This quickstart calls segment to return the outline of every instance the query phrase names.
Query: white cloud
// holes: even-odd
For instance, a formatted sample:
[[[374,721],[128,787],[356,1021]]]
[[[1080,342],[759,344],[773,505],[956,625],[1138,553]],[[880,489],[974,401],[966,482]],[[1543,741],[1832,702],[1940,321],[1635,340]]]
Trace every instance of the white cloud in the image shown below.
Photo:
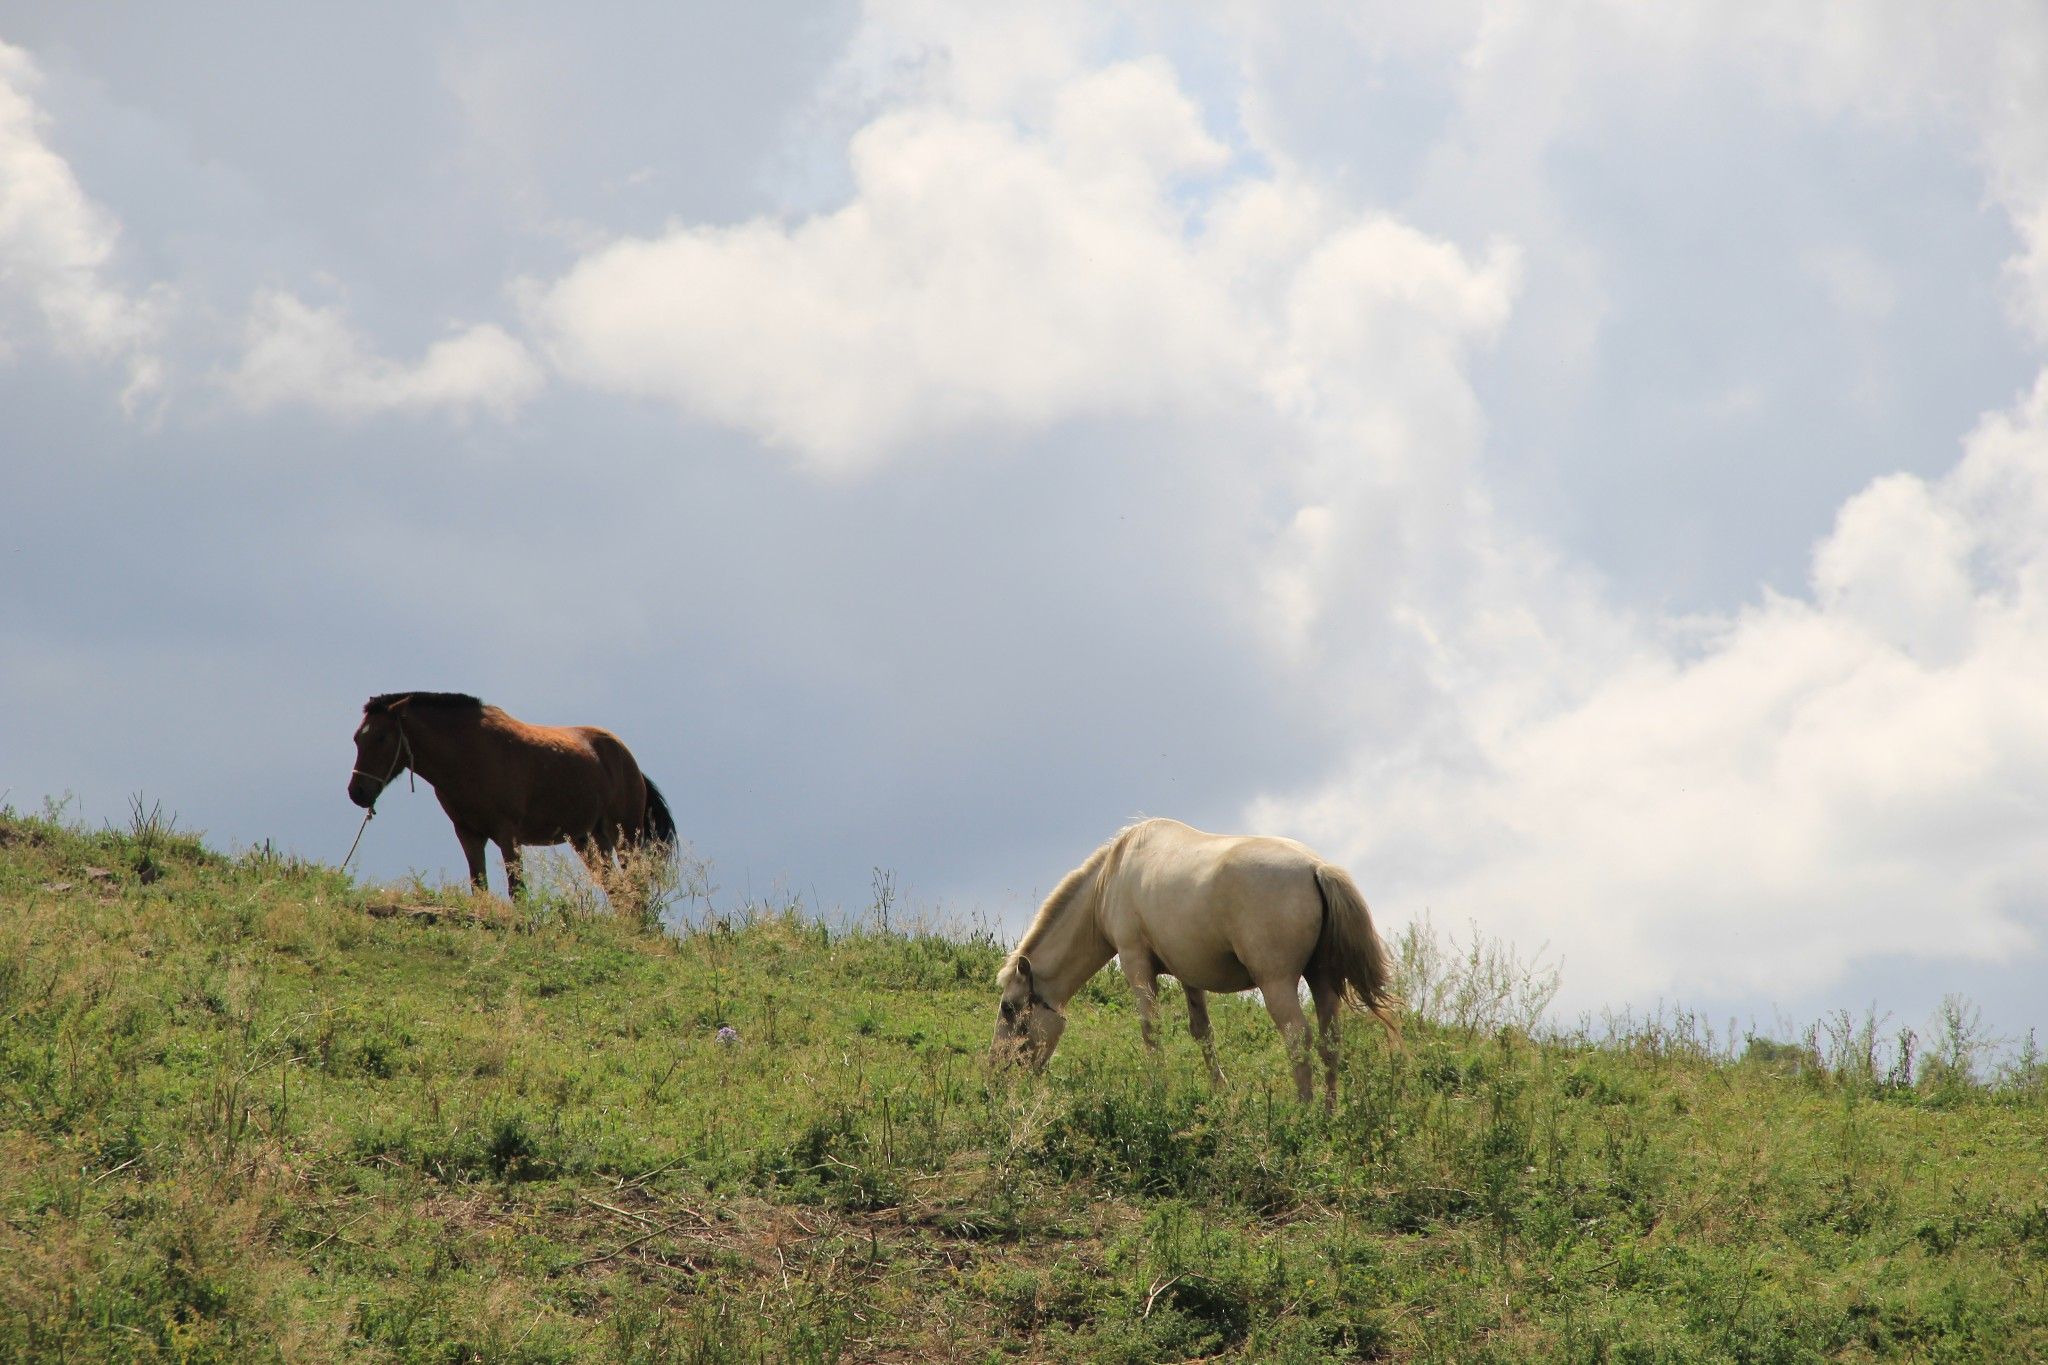
[[[1986,423],[1959,469],[1938,484],[1894,475],[1853,498],[1815,552],[1813,601],[1773,597],[1721,623],[1702,643],[1613,658],[1571,699],[1527,705],[1528,678],[1496,669],[1464,687],[1446,678],[1467,717],[1510,715],[1508,725],[1467,727],[1475,752],[1460,766],[1437,754],[1356,755],[1346,775],[1315,794],[1260,802],[1256,819],[1304,831],[1385,874],[1384,897],[1529,942],[1546,939],[1563,950],[1589,1000],[1615,988],[1697,995],[1824,988],[1855,957],[1881,953],[1988,960],[2042,944],[2048,845],[2048,697],[2039,686],[2048,657],[2048,389],[2047,380],[2018,412]]]
[[[1484,168],[1486,193],[1499,193],[1502,177],[1520,186],[1543,179],[1543,158],[1569,136],[1600,120],[1626,119],[1630,104],[1682,97],[1702,72],[1720,69],[1743,81],[1752,99],[1781,101],[1822,119],[1849,118],[1905,129],[1960,127],[1974,143],[1989,197],[2010,219],[2022,248],[2012,261],[2014,314],[2043,337],[2048,337],[2048,293],[2038,287],[2048,249],[2048,130],[2041,73],[2048,64],[2048,9],[2028,0],[1993,0],[1964,12],[1934,10],[1910,0],[1876,0],[1848,7],[1820,1],[1740,8],[1703,0],[1647,6],[1600,0],[1564,20],[1540,0],[1490,0],[1479,5],[1463,38],[1450,26],[1432,30],[1435,42],[1462,43],[1461,132],[1445,167],[1452,175]],[[1888,305],[1890,286],[1861,262],[1841,260],[1836,251],[1820,253],[1843,302],[1868,309]]]
[[[1360,736],[1329,782],[1252,803],[1249,823],[1305,834],[1382,878],[1386,897],[1562,948],[1590,996],[1822,989],[1860,955],[1987,958],[2037,946],[2048,929],[2048,705],[2036,683],[2048,657],[2048,515],[2048,393],[1982,428],[1950,478],[1881,477],[1848,502],[1813,551],[1811,590],[1705,620],[1636,619],[1612,606],[1597,579],[1498,517],[1476,459],[1487,435],[1470,376],[1472,353],[1507,324],[1521,269],[1516,247],[1460,248],[1391,215],[1348,208],[1296,169],[1247,96],[1257,158],[1228,152],[1162,60],[1090,61],[1090,31],[1064,10],[1043,24],[965,20],[921,6],[877,7],[861,58],[884,107],[852,141],[850,201],[804,222],[681,228],[597,250],[533,299],[531,316],[558,363],[575,377],[751,431],[821,470],[873,469],[916,442],[977,431],[1031,431],[1090,414],[1199,416],[1260,404],[1281,436],[1254,475],[1290,507],[1247,569],[1284,691]],[[1718,6],[1598,7],[1569,27],[1536,5],[1478,5],[1462,35],[1438,26],[1380,36],[1397,44],[1459,47],[1459,107],[1431,175],[1542,200],[1548,155],[1565,138],[1684,86],[1673,73],[1742,69],[1794,119],[1955,120],[1972,132],[1991,192],[2021,242],[2009,271],[2015,315],[2042,326],[2038,261],[2048,254],[2048,107],[2027,78],[2048,48],[2038,13],[1931,27],[1911,5],[1784,12],[1724,23]],[[1855,244],[1818,243],[1801,263],[1839,311],[1882,320],[1898,297],[1887,266]],[[1585,277],[1584,335],[1600,325],[1597,261],[1564,220],[1539,215],[1539,249]]]
[[[130,407],[163,382],[163,362],[150,351],[160,329],[163,294],[131,296],[110,279],[118,232],[115,219],[86,195],[68,163],[42,138],[47,119],[32,97],[40,76],[25,51],[0,41],[0,359],[8,348],[8,331],[40,330],[60,354],[76,360],[125,361],[129,374],[122,401]]]
[[[44,337],[55,352],[72,360],[120,363],[127,371],[119,401],[131,412],[166,388],[174,295],[164,286],[138,292],[122,288],[115,269],[120,228],[113,215],[87,195],[72,168],[44,139],[49,120],[33,98],[41,77],[29,53],[0,41],[0,361],[30,336]],[[544,376],[522,343],[497,326],[475,325],[438,341],[410,366],[379,357],[336,311],[307,305],[278,291],[258,297],[245,324],[246,350],[224,383],[252,411],[295,402],[345,417],[389,410],[513,411],[539,390]]]
[[[692,413],[750,431],[822,471],[868,468],[922,439],[974,429],[1037,429],[1074,416],[1186,412],[1249,398],[1297,409],[1328,402],[1332,391],[1389,393],[1502,320],[1514,273],[1506,253],[1475,267],[1453,248],[1390,219],[1342,214],[1306,186],[1236,169],[1162,59],[1148,58],[1066,73],[1005,112],[980,64],[954,54],[912,97],[863,126],[849,148],[855,193],[843,208],[790,225],[761,220],[732,227],[684,227],[596,250],[531,299],[531,319],[561,369],[592,385],[667,400]]]
[[[750,431],[821,471],[871,470],[934,438],[1031,431],[1101,413],[1189,421],[1253,405],[1277,440],[1245,469],[1287,508],[1243,570],[1282,693],[1356,735],[1328,781],[1251,802],[1247,824],[1299,834],[1357,864],[1396,912],[1433,911],[1564,952],[1580,999],[1823,989],[1861,954],[1988,958],[2039,944],[2048,878],[2048,711],[2035,684],[2048,660],[2048,515],[2048,399],[1985,426],[1950,479],[1880,478],[1848,503],[1813,553],[1811,591],[1702,621],[1637,618],[1613,607],[1595,576],[1499,518],[1479,466],[1486,424],[1471,381],[1472,354],[1508,323],[1524,258],[1513,244],[1460,248],[1388,213],[1351,209],[1293,165],[1250,91],[1244,105],[1258,156],[1229,153],[1160,59],[1089,61],[1089,30],[1065,11],[1034,27],[893,4],[876,8],[858,59],[882,108],[852,140],[849,202],[805,221],[686,227],[598,249],[529,300],[534,328],[569,375]],[[1962,118],[1979,131],[1988,180],[2023,240],[2014,278],[2031,280],[2032,206],[2048,197],[2032,158],[2045,118],[1982,23],[1932,42],[1907,7],[1719,23],[1717,9],[1602,6],[1569,28],[1524,3],[1477,5],[1461,37],[1438,25],[1380,35],[1399,46],[1461,45],[1459,107],[1429,175],[1541,201],[1549,149],[1593,118],[1626,118],[1632,100],[1666,99],[1680,69],[1748,64],[1798,118]],[[1803,264],[1838,310],[1881,319],[1896,303],[1885,265],[1850,246],[1818,245]],[[1565,220],[1536,213],[1547,264],[1585,282],[1577,316],[1548,322],[1565,342],[1598,336],[1598,259]]]
[[[1807,253],[1805,265],[1838,310],[1860,320],[1878,321],[1890,314],[1896,304],[1897,288],[1884,264],[1869,253],[1851,244],[1812,249]]]
[[[2048,342],[2048,193],[2044,193],[2037,203],[2014,210],[2014,224],[2021,242],[2021,250],[2007,262],[2006,269],[2011,310],[2021,325],[2029,330],[2038,341]]]
[[[1563,951],[1579,1000],[1825,988],[1860,953],[1984,959],[2041,944],[2048,739],[2040,687],[2048,648],[2048,400],[2040,392],[1983,424],[1948,478],[1877,477],[1814,530],[1808,584],[1697,620],[1622,611],[1594,573],[1496,509],[1483,459],[1514,459],[1519,432],[1488,432],[1473,356],[1510,331],[1522,386],[1570,388],[1601,357],[1606,253],[1642,238],[1649,196],[1660,128],[1707,127],[1684,152],[1730,153],[1688,212],[1735,215],[1773,207],[1743,195],[1838,193],[1826,181],[1743,180],[1753,161],[1715,137],[1713,116],[1737,114],[1741,135],[1895,127],[1912,163],[1966,143],[2015,242],[2003,279],[2014,319],[2048,339],[2048,10],[2029,0],[1938,11],[1902,0],[1733,7],[1711,0],[1557,7],[1521,0],[1349,6],[1360,49],[1395,65],[1381,102],[1393,129],[1354,130],[1311,97],[1284,108],[1275,88],[1230,89],[1229,54],[1265,53],[1258,70],[1367,83],[1356,62],[1304,60],[1345,18],[1302,6],[1224,6],[1232,33],[1171,33],[1182,67],[1146,53],[1151,36],[1210,18],[1178,6],[982,5],[876,0],[834,86],[851,121],[847,195],[828,212],[570,242],[584,254],[523,298],[532,335],[473,325],[408,360],[386,357],[339,310],[281,292],[258,297],[222,385],[250,410],[303,406],[330,414],[515,412],[544,383],[534,352],[572,379],[750,432],[816,473],[891,477],[899,464],[1065,440],[1063,425],[1106,417],[1137,468],[1215,495],[1175,501],[1231,523],[1188,527],[1187,542],[1218,549],[1168,585],[1271,690],[1246,706],[1340,736],[1324,777],[1294,776],[1248,807],[1247,823],[1307,837],[1356,868],[1394,925],[1421,908]],[[0,46],[0,323],[19,313],[71,354],[121,358],[144,385],[158,371],[150,303],[117,283],[114,224],[45,142],[26,56]],[[533,117],[520,74],[543,45],[497,49],[447,75],[510,207],[545,202],[531,133],[588,146],[589,126]],[[1631,395],[1629,460],[1669,459],[1657,423],[1748,429],[1807,376],[1763,366],[1700,367],[1698,393]],[[1790,248],[1839,315],[1903,326],[1921,282],[1839,220]],[[1322,160],[1290,155],[1288,109],[1326,126]],[[1670,299],[1694,303],[1715,286],[1674,253]],[[1714,471],[1685,470],[1709,496],[1727,496]],[[1790,306],[1755,327],[1800,326]]]
[[[1398,605],[1439,701],[1407,743],[1379,729],[1353,746],[1330,781],[1252,803],[1252,823],[1301,833],[1365,868],[1384,902],[1561,949],[1578,1004],[1663,992],[1689,997],[1826,990],[1859,958],[1882,953],[1991,962],[2048,943],[2048,700],[2048,377],[2012,411],[1986,420],[1946,479],[1881,476],[1848,501],[1813,550],[1811,591],[1702,621],[1629,620],[1597,588],[1471,520],[1471,592],[1428,591]],[[1442,164],[1498,171],[1485,184],[1540,183],[1547,149],[1594,114],[1621,119],[1661,64],[1750,62],[1814,116],[1909,121],[1954,117],[1974,133],[1993,200],[2010,215],[2021,249],[2007,268],[2015,317],[2036,329],[2048,324],[2038,262],[2048,255],[2048,90],[2037,83],[2048,48],[2048,16],[2035,7],[1937,28],[1903,5],[1772,13],[1761,25],[1702,23],[1704,9],[1600,9],[1601,22],[1569,30],[1522,4],[1489,5],[1468,40],[1457,152]],[[1892,306],[1892,284],[1875,261],[1822,249],[1806,263],[1839,308],[1875,318]],[[1371,661],[1355,653],[1333,658],[1329,672],[1361,684]],[[1341,516],[1314,524],[1319,543],[1357,534]]]
[[[1897,474],[1877,481],[1843,505],[1832,534],[1816,548],[1812,584],[1818,608],[1933,666],[1950,662],[1968,651],[1978,591],[1970,570],[1975,531],[1953,500],[1939,500],[1922,480]]]
[[[524,346],[498,326],[476,324],[433,343],[419,361],[408,365],[377,355],[336,308],[310,306],[289,293],[273,290],[254,301],[246,325],[246,348],[237,367],[221,380],[238,402],[253,412],[300,404],[343,418],[357,418],[389,411],[445,410],[460,416],[480,411],[508,417],[538,392],[545,379]]]
[[[2048,10],[2027,0],[2000,0],[1956,14],[1933,11],[1905,0],[1845,8],[1823,6],[1773,15],[1759,34],[1736,33],[1734,42],[1759,37],[1761,51],[1782,54],[1784,81],[1823,113],[1847,110],[1871,117],[1921,123],[1955,119],[1975,137],[1988,196],[2009,217],[2020,249],[2008,263],[2009,299],[2015,319],[2038,339],[2048,339],[2048,190],[2048,103],[2041,74],[2048,65]]]

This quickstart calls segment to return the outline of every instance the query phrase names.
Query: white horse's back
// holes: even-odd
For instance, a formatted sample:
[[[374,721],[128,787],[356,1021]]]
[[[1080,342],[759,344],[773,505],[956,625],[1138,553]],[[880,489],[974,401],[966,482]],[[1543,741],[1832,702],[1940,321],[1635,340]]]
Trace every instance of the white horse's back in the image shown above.
[[[1229,992],[1244,990],[1283,973],[1298,975],[1320,935],[1324,908],[1315,875],[1320,860],[1303,845],[1281,837],[1212,835],[1167,818],[1137,824],[1120,837],[1103,892],[1101,918],[1104,932],[1122,955],[1140,947],[1153,955],[1161,971],[1196,989]]]

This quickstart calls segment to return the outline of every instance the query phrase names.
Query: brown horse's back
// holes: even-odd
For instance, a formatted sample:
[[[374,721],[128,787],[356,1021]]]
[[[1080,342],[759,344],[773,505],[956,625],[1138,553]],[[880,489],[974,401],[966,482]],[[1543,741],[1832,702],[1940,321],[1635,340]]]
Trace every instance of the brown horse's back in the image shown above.
[[[642,793],[637,766],[616,736],[597,727],[533,725],[492,707],[487,707],[469,759],[466,784],[479,800],[496,803],[499,817],[523,843],[583,842],[591,839],[608,846],[636,817]]]
[[[614,733],[599,727],[578,726],[570,730],[581,737],[597,761],[605,790],[604,803],[608,816],[628,835],[636,835],[642,822],[647,798],[645,780],[633,756]]]

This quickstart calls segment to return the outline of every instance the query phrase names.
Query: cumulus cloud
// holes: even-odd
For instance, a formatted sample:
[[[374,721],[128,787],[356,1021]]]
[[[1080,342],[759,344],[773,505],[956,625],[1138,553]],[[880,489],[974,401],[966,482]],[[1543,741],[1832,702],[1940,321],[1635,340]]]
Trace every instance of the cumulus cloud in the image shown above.
[[[33,98],[40,76],[28,53],[0,41],[0,356],[7,350],[8,333],[40,332],[60,354],[74,359],[124,362],[129,374],[123,402],[131,405],[163,383],[163,362],[151,349],[159,330],[164,295],[127,293],[112,277],[119,228],[111,215],[87,196],[68,163],[45,142],[47,119]]]
[[[1536,269],[1573,283],[1545,335],[1590,352],[1601,340],[1600,252],[1548,193],[1556,151],[1637,107],[1734,74],[1781,118],[1963,127],[2015,247],[2004,278],[2014,318],[2048,338],[2048,119],[2037,77],[2048,57],[2048,12],[2029,4],[1929,19],[1924,6],[1585,5],[1567,25],[1534,0],[1359,7],[1360,44],[1420,62],[1446,85],[1446,125],[1410,199],[1379,203],[1292,157],[1270,93],[1147,55],[1145,12],[1056,4],[1002,9],[890,0],[874,4],[839,77],[855,108],[844,198],[824,211],[612,238],[522,292],[525,333],[467,325],[407,361],[383,354],[340,310],[281,291],[258,296],[221,385],[248,411],[303,407],[348,420],[387,412],[514,413],[543,387],[542,359],[566,378],[747,432],[815,474],[888,479],[913,462],[1062,439],[1061,425],[1099,419],[1182,460],[1187,479],[1242,494],[1193,504],[1228,518],[1212,576],[1182,585],[1258,668],[1270,709],[1314,716],[1335,740],[1326,767],[1247,802],[1245,824],[1300,835],[1354,865],[1394,922],[1421,909],[1563,952],[1579,999],[1824,989],[1859,955],[1989,958],[2038,950],[2048,926],[2048,711],[2048,383],[1980,425],[1951,474],[1874,478],[1816,530],[1805,587],[1702,618],[1627,612],[1596,573],[1495,507],[1475,357],[1511,328]],[[26,56],[0,46],[0,301],[69,353],[152,367],[153,307],[114,282],[115,226],[45,143]],[[1827,237],[1801,243],[1796,263],[1838,313],[1876,325],[1909,305],[1908,277],[1863,243]],[[1446,235],[1444,220],[1488,224],[1487,201],[1539,200],[1520,236]],[[1286,48],[1297,10],[1231,10],[1261,49]],[[1767,386],[1721,388],[1731,410],[1767,403]]]
[[[1496,511],[1479,458],[1489,437],[1472,379],[1474,355],[1511,323],[1527,250],[1587,280],[1580,318],[1552,319],[1558,337],[1598,339],[1601,306],[1593,250],[1554,217],[1532,245],[1453,243],[1391,213],[1351,205],[1293,163],[1255,88],[1239,108],[1252,146],[1229,146],[1163,59],[1092,56],[1090,25],[1071,10],[985,20],[908,2],[874,6],[854,60],[878,109],[852,138],[847,202],[799,221],[687,226],[603,246],[530,295],[528,316],[554,363],[575,379],[749,431],[820,472],[876,471],[924,442],[954,450],[1099,414],[1187,423],[1253,407],[1272,442],[1241,473],[1277,510],[1242,569],[1249,630],[1272,649],[1274,691],[1345,733],[1325,777],[1248,803],[1246,824],[1301,834],[1365,869],[1386,904],[1460,919],[1565,953],[1582,998],[1824,989],[1861,956],[1986,958],[2038,949],[2048,926],[2048,711],[2038,687],[2048,648],[2048,387],[1984,424],[1947,478],[1880,477],[1846,503],[1813,549],[1808,590],[1706,618],[1667,619],[1620,610],[1595,574]],[[1806,119],[1958,120],[1972,131],[1990,191],[2019,241],[2008,272],[2015,316],[2039,326],[2048,222],[2048,110],[2025,76],[2048,47],[2038,13],[1932,29],[1910,5],[1723,18],[1720,6],[1596,6],[1567,30],[1532,5],[1500,0],[1372,28],[1371,41],[1452,55],[1458,103],[1429,175],[1539,198],[1551,149],[1710,62],[1736,68]],[[1799,262],[1843,314],[1881,320],[1897,303],[1887,265],[1853,245],[1818,241]]]
[[[1499,323],[1513,279],[1508,255],[1478,263],[1392,219],[1344,214],[1307,185],[1237,167],[1163,59],[1148,57],[1074,71],[1048,57],[1036,67],[1061,72],[1020,92],[987,77],[976,42],[855,134],[849,152],[854,193],[842,208],[791,224],[762,219],[732,227],[687,226],[598,249],[532,298],[531,317],[557,366],[595,386],[669,401],[688,412],[750,431],[819,470],[870,468],[922,439],[980,429],[1036,429],[1077,416],[1192,412],[1246,398],[1299,408],[1323,401],[1330,383],[1388,387]],[[1378,366],[1376,373],[1337,378],[1342,365]]]
[[[1459,688],[1466,717],[1507,716],[1507,724],[1467,726],[1467,755],[1355,755],[1350,770],[1319,792],[1258,803],[1259,820],[1305,830],[1388,874],[1386,895],[1526,941],[1546,939],[1564,949],[1583,981],[1692,994],[1823,988],[1857,957],[1885,953],[1987,959],[2041,947],[2048,857],[2048,702],[2040,688],[2048,645],[2048,380],[2016,411],[1987,421],[1956,471],[1935,483],[1898,475],[1879,480],[1849,502],[1815,551],[1811,599],[1768,597],[1690,641],[1614,656],[1569,701],[1526,704],[1527,679],[1492,671]]]
[[[2039,687],[2048,641],[2048,376],[2019,404],[1984,421],[1947,477],[1881,476],[1848,500],[1813,549],[1808,590],[1702,620],[1634,619],[1609,604],[1598,582],[1498,533],[1465,541],[1479,593],[1427,592],[1397,605],[1437,701],[1406,741],[1379,729],[1352,746],[1330,779],[1251,803],[1250,822],[1300,832],[1371,870],[1382,900],[1561,949],[1583,1005],[1622,994],[1757,995],[1825,990],[1860,958],[1891,954],[1986,961],[2042,951],[2048,919],[2048,696]],[[2015,318],[2042,327],[2042,225],[2048,222],[2048,93],[2037,83],[2048,32],[2039,9],[2008,13],[2009,24],[1932,25],[1902,5],[1769,17],[1728,32],[1695,8],[1601,9],[1602,21],[1565,34],[1524,5],[1498,3],[1469,32],[1456,164],[1539,170],[1547,147],[1603,101],[1626,108],[1620,88],[1663,61],[1738,60],[1819,117],[1960,120],[1977,144],[1991,195],[2012,222],[2019,249],[2007,268]],[[1876,316],[1890,307],[1891,289],[1875,262],[1820,248],[1806,262],[1841,309]],[[1345,538],[1342,517],[1311,523],[1318,543]],[[1325,671],[1363,680],[1355,654]]]
[[[1395,23],[1379,8],[1356,13],[1363,42],[1382,43],[1392,35],[1416,47],[1454,52],[1462,76],[1457,133],[1440,152],[1446,174],[1483,173],[1488,193],[1499,193],[1503,179],[1521,193],[1544,178],[1543,159],[1575,133],[1686,88],[1701,72],[1719,68],[1762,97],[1822,119],[1851,119],[1902,129],[1960,128],[1974,145],[1989,200],[2006,214],[2021,248],[2008,264],[2014,315],[2041,338],[2048,338],[2048,216],[2048,132],[2041,71],[2048,62],[2048,10],[2027,0],[1993,0],[1962,17],[1903,0],[1878,0],[1848,8],[1815,0],[1764,7],[1731,7],[1708,0],[1641,6],[1606,0],[1581,8],[1567,25],[1539,0],[1480,0],[1464,7],[1444,6],[1427,25]],[[1889,287],[1865,264],[1826,250],[1817,258],[1840,302],[1874,312],[1889,304]]]
[[[1596,251],[1556,212],[1535,212],[1536,241],[1451,242],[1398,215],[1351,204],[1292,161],[1260,90],[1247,89],[1237,111],[1251,146],[1231,145],[1162,59],[1101,56],[1075,10],[985,21],[905,2],[874,6],[854,60],[878,109],[852,139],[847,202],[801,221],[688,226],[604,246],[529,296],[529,317],[556,364],[579,380],[750,431],[820,472],[876,471],[918,444],[1035,431],[1096,414],[1190,422],[1254,407],[1271,442],[1241,472],[1275,511],[1241,571],[1250,632],[1272,649],[1274,692],[1344,733],[1325,776],[1248,802],[1246,824],[1300,834],[1359,866],[1396,913],[1425,909],[1565,953],[1581,1000],[1824,991],[1862,957],[1988,959],[2041,950],[2048,925],[2048,703],[2048,382],[1977,429],[1950,475],[1872,479],[1814,540],[1806,590],[1682,620],[1622,610],[1595,573],[1496,510],[1480,458],[1490,436],[1472,378],[1474,356],[1510,325],[1529,252],[1586,284],[1577,314],[1547,323],[1566,344],[1596,346],[1602,317]],[[2015,319],[2048,336],[2048,110],[2037,73],[2048,60],[2048,17],[2025,5],[1960,25],[1898,3],[1726,15],[1725,7],[1596,5],[1563,27],[1541,5],[1496,0],[1434,9],[1426,24],[1371,10],[1361,41],[1446,57],[1456,103],[1424,178],[1542,200],[1553,150],[1708,71],[1737,72],[1788,118],[1961,128],[2017,243],[2005,279]],[[1856,243],[1815,240],[1795,262],[1843,315],[1880,322],[1899,305],[1891,266]],[[1235,21],[1269,45],[1284,22],[1259,13]]]
[[[49,145],[46,135],[50,120],[34,99],[42,78],[29,53],[0,41],[0,360],[33,338],[67,359],[119,364],[126,373],[120,401],[131,412],[166,386],[175,297],[168,287],[124,288],[116,265],[121,228],[112,214],[88,195],[70,164]],[[498,326],[471,326],[434,343],[416,363],[404,364],[378,356],[335,309],[308,306],[289,293],[273,292],[256,299],[244,328],[245,351],[224,380],[230,392],[251,411],[296,403],[347,418],[391,410],[510,413],[539,391],[544,375],[523,344]]]
[[[460,416],[480,412],[506,417],[538,393],[544,381],[540,368],[519,341],[493,324],[472,325],[432,344],[417,362],[406,364],[378,355],[337,308],[308,305],[290,293],[274,290],[257,298],[246,321],[246,347],[238,365],[221,380],[231,395],[251,412],[301,404],[345,419],[392,411],[444,410]]]

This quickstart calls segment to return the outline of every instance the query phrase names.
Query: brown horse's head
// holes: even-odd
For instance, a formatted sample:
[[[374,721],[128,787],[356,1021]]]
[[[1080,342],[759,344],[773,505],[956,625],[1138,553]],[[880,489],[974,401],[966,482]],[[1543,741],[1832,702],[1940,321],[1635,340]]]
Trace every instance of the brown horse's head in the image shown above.
[[[1029,959],[1019,954],[998,973],[998,983],[1002,991],[990,1057],[996,1065],[1023,1063],[1035,1071],[1043,1068],[1052,1055],[1067,1023],[1063,1014],[1037,993]]]
[[[356,758],[347,789],[350,800],[359,807],[371,808],[387,784],[411,763],[411,749],[403,727],[408,696],[378,697],[366,705],[362,721],[355,734]]]

